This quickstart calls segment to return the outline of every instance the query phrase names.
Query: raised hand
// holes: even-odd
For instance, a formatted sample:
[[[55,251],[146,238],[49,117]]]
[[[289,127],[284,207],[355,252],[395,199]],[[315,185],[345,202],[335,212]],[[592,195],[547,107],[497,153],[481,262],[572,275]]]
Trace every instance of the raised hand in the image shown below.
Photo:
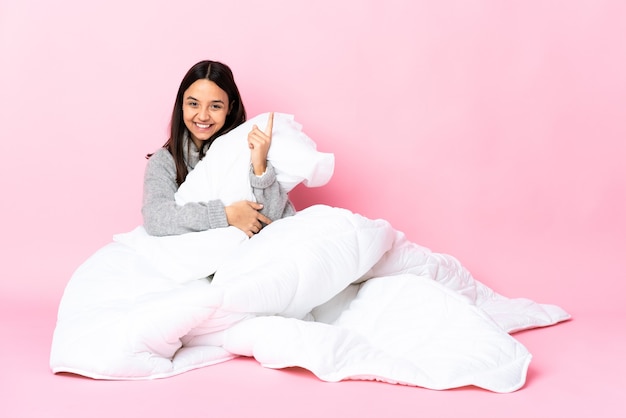
[[[274,112],[270,112],[268,119],[267,125],[264,131],[260,130],[257,125],[253,125],[252,131],[248,134],[248,144],[251,151],[251,161],[255,175],[261,176],[265,171],[267,166],[267,157],[271,143],[273,126]]]

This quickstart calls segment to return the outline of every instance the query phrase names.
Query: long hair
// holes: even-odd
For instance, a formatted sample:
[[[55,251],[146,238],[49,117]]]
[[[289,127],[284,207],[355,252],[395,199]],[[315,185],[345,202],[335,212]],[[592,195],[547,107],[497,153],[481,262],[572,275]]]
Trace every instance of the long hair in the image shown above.
[[[170,125],[170,135],[164,146],[173,156],[176,168],[176,180],[178,185],[182,184],[188,174],[188,170],[184,158],[184,139],[188,132],[183,119],[183,99],[184,93],[196,80],[205,79],[213,82],[227,94],[229,103],[229,110],[223,127],[206,141],[199,151],[201,159],[208,148],[216,138],[228,132],[246,121],[246,111],[231,70],[227,65],[216,61],[205,60],[197,63],[189,69],[180,84],[173,109]],[[191,145],[189,140],[186,147]]]

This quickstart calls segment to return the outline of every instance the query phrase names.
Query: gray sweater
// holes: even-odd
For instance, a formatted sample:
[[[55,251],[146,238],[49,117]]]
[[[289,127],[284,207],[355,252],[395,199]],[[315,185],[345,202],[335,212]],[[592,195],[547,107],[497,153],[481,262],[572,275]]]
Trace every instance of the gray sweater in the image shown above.
[[[228,226],[224,204],[219,200],[197,203],[190,203],[180,206],[175,202],[175,194],[178,188],[176,181],[176,170],[173,157],[167,149],[160,148],[149,158],[146,168],[144,179],[144,190],[142,211],[144,227],[149,234],[157,236],[174,235]],[[286,193],[280,187],[273,167],[268,160],[266,173],[257,177],[250,168],[250,180],[253,193],[257,201],[263,204],[262,214],[273,220],[292,215],[296,212]],[[193,144],[186,158],[187,167],[189,171],[193,170],[199,160],[199,153]]]

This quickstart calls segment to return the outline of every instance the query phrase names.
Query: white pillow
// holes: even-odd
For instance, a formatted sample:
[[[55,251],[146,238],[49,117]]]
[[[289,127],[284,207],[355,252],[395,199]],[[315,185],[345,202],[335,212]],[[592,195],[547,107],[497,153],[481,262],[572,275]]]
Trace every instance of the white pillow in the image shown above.
[[[216,139],[205,156],[188,175],[176,194],[176,202],[180,205],[190,202],[203,202],[220,198],[225,205],[241,200],[254,200],[249,181],[250,151],[247,141],[248,134],[255,123],[262,131],[265,127],[270,113],[264,113],[248,120],[238,127]],[[334,169],[334,154],[317,152],[316,145],[302,130],[302,126],[295,121],[293,115],[274,113],[272,142],[268,155],[268,159],[274,167],[278,181],[283,189],[288,192],[301,182],[308,187],[317,187],[325,185],[331,179]]]

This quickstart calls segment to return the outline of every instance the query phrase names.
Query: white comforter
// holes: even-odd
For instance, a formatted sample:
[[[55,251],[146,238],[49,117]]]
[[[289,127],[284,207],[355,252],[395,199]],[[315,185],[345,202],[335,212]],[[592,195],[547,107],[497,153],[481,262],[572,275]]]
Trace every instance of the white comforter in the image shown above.
[[[549,325],[568,319],[569,315],[558,306],[539,304],[527,299],[507,299],[474,279],[453,256],[435,253],[412,242],[384,220],[371,220],[345,209],[316,205],[273,223],[250,239],[234,227],[162,238],[148,236],[142,227],[118,236],[81,265],[70,280],[61,301],[52,346],[50,364],[53,372],[69,372],[100,379],[143,379],[167,377],[241,356],[254,356],[264,367],[279,368],[295,366],[306,368],[322,380],[369,379],[439,389],[473,385],[497,392],[511,392],[523,386],[531,356],[525,347],[508,334],[518,330]],[[323,184],[330,176],[327,170],[309,176],[310,184]],[[204,277],[214,273],[212,281]]]

